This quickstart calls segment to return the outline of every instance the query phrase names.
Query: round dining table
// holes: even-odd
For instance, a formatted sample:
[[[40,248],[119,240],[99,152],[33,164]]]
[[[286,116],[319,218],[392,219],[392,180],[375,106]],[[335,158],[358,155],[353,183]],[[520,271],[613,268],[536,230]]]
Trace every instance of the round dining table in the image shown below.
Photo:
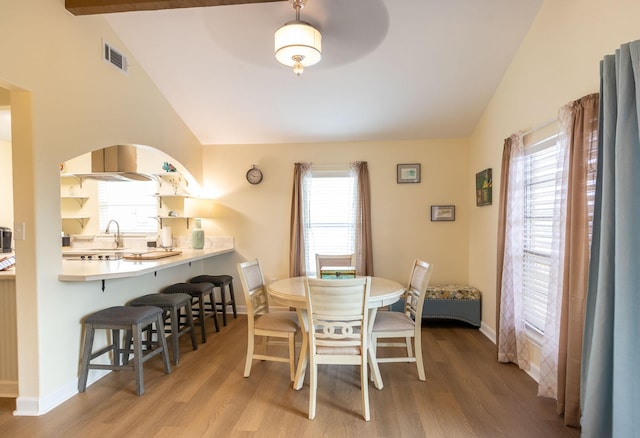
[[[306,311],[307,306],[305,292],[305,276],[277,280],[271,283],[267,287],[268,294],[278,302],[295,309],[302,326],[302,342],[293,388],[298,389],[302,388],[308,360],[308,327]],[[406,289],[399,282],[379,277],[371,277],[371,286],[370,295],[367,304],[369,319],[369,331],[372,330],[378,308],[390,305],[398,301]],[[383,389],[383,384],[376,358],[376,353],[372,347],[368,352],[368,358],[374,383],[377,389]]]

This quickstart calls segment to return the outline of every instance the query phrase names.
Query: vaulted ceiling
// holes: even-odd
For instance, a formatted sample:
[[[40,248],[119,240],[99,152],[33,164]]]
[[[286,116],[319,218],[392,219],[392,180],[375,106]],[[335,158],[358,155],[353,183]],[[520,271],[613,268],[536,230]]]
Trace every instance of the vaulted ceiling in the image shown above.
[[[322,60],[298,77],[274,59],[273,34],[279,26],[296,17],[288,1],[261,0],[66,0],[66,8],[76,15],[103,13],[126,47],[114,46],[135,59],[130,68],[143,68],[203,144],[249,144],[364,141],[464,137],[470,134],[493,94],[541,5],[543,0],[309,0],[300,17],[322,32]]]

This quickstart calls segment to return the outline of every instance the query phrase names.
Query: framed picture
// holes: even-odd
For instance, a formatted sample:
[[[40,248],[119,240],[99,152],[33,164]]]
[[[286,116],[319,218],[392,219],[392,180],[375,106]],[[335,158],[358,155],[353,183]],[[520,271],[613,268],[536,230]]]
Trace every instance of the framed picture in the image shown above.
[[[431,205],[431,221],[455,221],[455,205]]]
[[[397,164],[397,183],[420,183],[421,177],[421,166],[418,162],[414,164]]]
[[[489,168],[477,173],[476,174],[476,205],[479,206],[492,205],[492,170],[493,169]]]

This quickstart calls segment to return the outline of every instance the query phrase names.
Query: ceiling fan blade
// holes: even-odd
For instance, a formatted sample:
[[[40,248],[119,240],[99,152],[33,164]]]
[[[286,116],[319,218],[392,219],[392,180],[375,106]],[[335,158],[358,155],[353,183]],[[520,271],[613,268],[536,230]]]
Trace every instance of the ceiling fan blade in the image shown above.
[[[245,4],[250,3],[265,3],[285,0],[65,0],[65,8],[74,15],[85,15],[137,11],[198,7],[202,7]]]

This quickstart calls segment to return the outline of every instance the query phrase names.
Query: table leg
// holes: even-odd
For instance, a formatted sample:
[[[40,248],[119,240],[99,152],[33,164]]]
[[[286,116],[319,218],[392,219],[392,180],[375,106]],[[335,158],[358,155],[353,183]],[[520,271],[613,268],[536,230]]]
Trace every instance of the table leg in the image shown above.
[[[377,308],[373,308],[369,310],[369,319],[368,323],[369,341],[368,356],[369,364],[371,371],[371,377],[374,382],[375,386],[378,390],[383,390],[383,384],[379,368],[377,361],[375,348],[371,342],[371,336],[375,319],[377,312]]]
[[[296,310],[301,327],[302,337],[302,343],[296,372],[293,384],[293,388],[296,390],[300,390],[303,385],[308,359],[308,321],[306,309],[297,308]]]

